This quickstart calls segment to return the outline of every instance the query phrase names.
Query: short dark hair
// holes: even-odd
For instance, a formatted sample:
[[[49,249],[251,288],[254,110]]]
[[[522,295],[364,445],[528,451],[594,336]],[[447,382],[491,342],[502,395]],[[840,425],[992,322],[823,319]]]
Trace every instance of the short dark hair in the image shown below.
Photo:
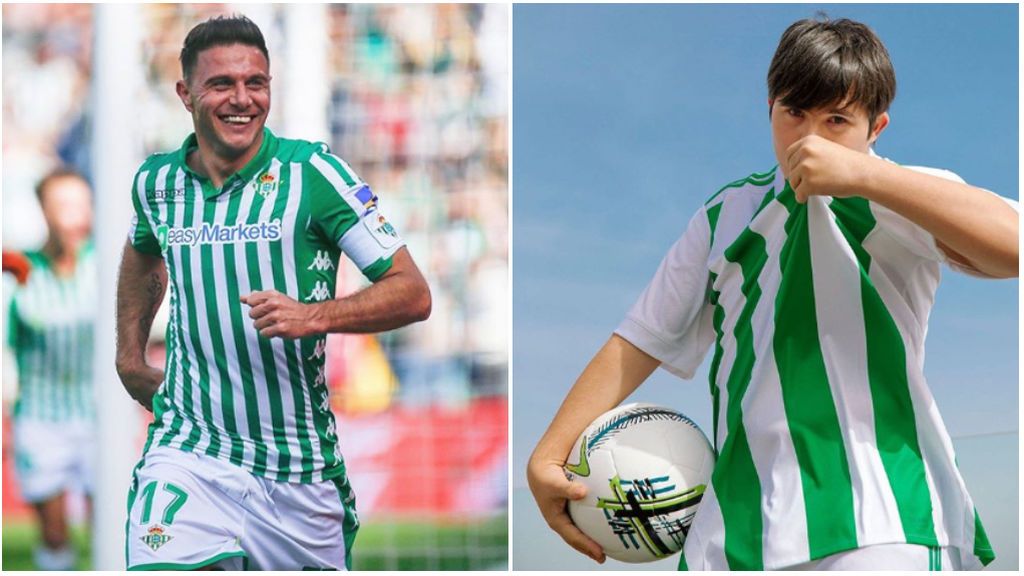
[[[768,71],[767,81],[770,100],[783,98],[788,106],[808,110],[832,104],[857,103],[866,109],[872,128],[877,116],[887,111],[895,96],[896,90],[895,73],[887,50],[871,29],[865,25],[848,19],[830,20],[823,14],[819,14],[817,19],[805,19],[792,24],[783,34]]]
[[[258,26],[244,15],[234,15],[232,16],[220,16],[208,19],[192,28],[186,37],[180,55],[180,60],[184,78],[189,79],[195,67],[199,53],[211,47],[236,44],[248,45],[259,49],[267,59],[268,65],[270,61],[264,38]]]
[[[89,184],[86,178],[79,171],[67,166],[60,166],[45,174],[36,185],[35,192],[38,201],[42,204],[42,197],[48,187],[56,180],[67,178],[74,178],[80,180],[88,186]]]

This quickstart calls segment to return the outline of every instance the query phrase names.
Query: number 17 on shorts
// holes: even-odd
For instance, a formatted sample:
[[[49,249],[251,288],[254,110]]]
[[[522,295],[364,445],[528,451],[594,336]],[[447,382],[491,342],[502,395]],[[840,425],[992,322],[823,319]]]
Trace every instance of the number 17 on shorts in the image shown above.
[[[135,473],[129,499],[126,560],[129,570],[192,569],[211,566],[227,570],[244,569],[265,570],[348,569],[351,562],[351,548],[358,526],[353,496],[347,482],[340,478],[306,484],[277,482],[253,475],[242,468],[207,456],[164,447],[149,450]]]
[[[175,514],[187,501],[188,495],[180,488],[170,483],[163,483],[162,489],[171,494],[173,498],[164,509],[157,523],[151,525],[153,501],[159,482],[151,481],[141,490],[142,504],[142,510],[140,522],[143,527],[150,525],[145,536],[141,540],[155,552],[174,537],[166,533],[168,528],[173,524]]]
[[[175,460],[189,459],[190,454],[165,454],[154,451],[145,457],[142,465],[136,470],[128,499],[129,505],[127,526],[126,561],[129,570],[182,570],[214,565],[224,569],[241,569],[245,567],[245,554],[237,537],[242,533],[242,510],[233,496],[241,496],[242,488],[227,481],[218,486],[222,478],[212,478],[200,482],[184,462],[169,461],[168,455]]]

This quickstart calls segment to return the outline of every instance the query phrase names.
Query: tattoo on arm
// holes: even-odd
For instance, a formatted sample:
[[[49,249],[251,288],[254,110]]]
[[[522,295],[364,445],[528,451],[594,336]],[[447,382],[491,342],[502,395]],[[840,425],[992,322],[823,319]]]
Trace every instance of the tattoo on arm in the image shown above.
[[[118,361],[121,365],[131,368],[144,361],[145,350],[149,332],[154,318],[162,301],[167,282],[167,273],[163,262],[160,258],[145,255],[136,251],[126,242],[119,273],[117,288],[117,351]]]
[[[146,289],[150,300],[150,306],[154,314],[155,314],[161,304],[164,291],[164,286],[160,275],[154,272],[150,275],[149,282]]]

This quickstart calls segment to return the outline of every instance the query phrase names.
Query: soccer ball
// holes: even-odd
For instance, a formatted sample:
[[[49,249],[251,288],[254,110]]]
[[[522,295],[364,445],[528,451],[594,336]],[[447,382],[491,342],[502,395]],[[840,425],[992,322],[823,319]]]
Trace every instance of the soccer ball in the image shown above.
[[[589,493],[583,500],[569,501],[568,512],[577,527],[600,545],[608,556],[624,562],[649,562],[670,556],[681,550],[698,505],[710,480],[715,458],[708,440],[695,423],[676,410],[651,404],[633,403],[616,408],[598,417],[577,440],[565,466],[566,478],[585,485]]]

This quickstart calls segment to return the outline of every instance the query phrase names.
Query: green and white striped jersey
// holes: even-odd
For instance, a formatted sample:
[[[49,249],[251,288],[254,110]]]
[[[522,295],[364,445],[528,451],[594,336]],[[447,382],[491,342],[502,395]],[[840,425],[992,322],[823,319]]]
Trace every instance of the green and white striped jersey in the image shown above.
[[[719,456],[712,480],[686,540],[681,566],[693,569],[777,569],[868,545],[902,542],[958,548],[965,567],[986,564],[995,558],[956,464],[952,444],[924,378],[924,339],[944,256],[926,231],[886,208],[862,198],[813,197],[800,205],[779,169],[728,184],[702,206],[616,332],[683,378],[691,378],[713,343],[714,353],[710,371],[714,445]],[[952,172],[913,168],[934,175],[958,179]]]
[[[19,390],[14,415],[18,418],[55,422],[92,419],[94,415],[93,380],[93,336],[97,290],[97,273],[95,255],[91,242],[87,242],[79,251],[74,274],[64,277],[56,275],[47,256],[40,251],[26,252],[32,267],[27,283],[15,289],[10,306],[8,340],[17,360]]]
[[[199,452],[234,463],[258,475],[281,481],[309,483],[345,474],[325,378],[325,336],[291,340],[260,337],[240,297],[254,291],[274,289],[300,302],[318,302],[334,298],[339,255],[343,252],[374,282],[391,267],[391,257],[404,243],[377,209],[377,197],[341,158],[331,154],[325,144],[277,138],[266,128],[259,153],[219,189],[187,167],[185,157],[197,144],[192,134],[178,151],[151,156],[138,171],[133,188],[135,214],[129,235],[135,249],[163,257],[169,274],[170,302],[165,380],[154,399],[154,419],[147,443]]]

